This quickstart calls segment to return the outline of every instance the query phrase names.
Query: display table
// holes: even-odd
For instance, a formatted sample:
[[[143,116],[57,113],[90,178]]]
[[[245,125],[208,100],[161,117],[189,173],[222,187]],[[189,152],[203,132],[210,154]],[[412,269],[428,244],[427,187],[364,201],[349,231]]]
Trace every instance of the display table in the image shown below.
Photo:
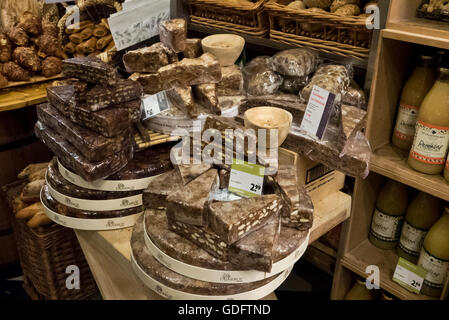
[[[144,300],[142,299],[159,300],[164,299],[144,286],[135,276],[131,266],[130,257],[130,240],[132,232],[132,228],[110,231],[87,231],[77,230],[75,231],[83,251],[102,295],[103,299],[108,300],[123,299]],[[345,193],[337,192],[315,203],[314,221],[310,236],[310,243],[316,240],[334,227],[348,218],[351,211],[351,197]],[[273,292],[264,299],[277,299]],[[80,279],[82,285],[83,279]]]

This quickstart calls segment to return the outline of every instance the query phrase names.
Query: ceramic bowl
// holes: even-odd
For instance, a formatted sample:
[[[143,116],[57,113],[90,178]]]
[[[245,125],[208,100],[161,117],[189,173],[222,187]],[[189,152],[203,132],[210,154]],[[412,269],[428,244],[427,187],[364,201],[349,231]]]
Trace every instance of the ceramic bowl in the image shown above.
[[[277,146],[274,142],[272,147],[279,147],[285,140],[290,130],[292,123],[293,118],[291,113],[282,109],[274,107],[266,106],[261,106],[248,109],[244,114],[244,121],[246,129],[253,129],[256,131],[256,135],[258,135],[258,142],[261,138],[258,134],[258,129],[266,129],[266,145],[269,149],[271,145],[270,138],[270,129],[278,129],[278,137]]]
[[[244,38],[240,36],[232,34],[216,34],[205,37],[201,42],[203,50],[204,51],[212,54],[219,60],[221,67],[233,65],[236,61],[242,52],[245,44]]]

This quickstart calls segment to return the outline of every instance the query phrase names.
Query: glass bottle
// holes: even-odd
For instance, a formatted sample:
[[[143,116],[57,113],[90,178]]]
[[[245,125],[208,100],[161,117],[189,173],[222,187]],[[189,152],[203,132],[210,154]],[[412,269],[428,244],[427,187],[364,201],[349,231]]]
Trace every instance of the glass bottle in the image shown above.
[[[376,202],[369,235],[369,239],[372,244],[382,249],[393,249],[396,247],[400,234],[404,217],[408,204],[408,194],[407,187],[403,184],[393,180],[388,180],[379,192]]]
[[[366,288],[365,282],[361,279],[357,279],[353,286],[351,288],[347,293],[344,298],[344,300],[373,300],[373,297],[370,290]]]
[[[425,238],[418,261],[418,265],[424,268],[427,272],[421,291],[422,294],[434,297],[440,297],[445,281],[449,267],[449,210],[446,206],[445,211],[441,217],[430,229]]]
[[[420,172],[428,174],[439,174],[443,170],[449,145],[449,69],[441,68],[439,77],[432,88],[423,101],[420,108],[415,129],[415,135],[412,147],[409,154],[408,163],[412,168]]]
[[[393,134],[392,143],[399,148],[407,151],[411,148],[414,136],[416,122],[420,105],[429,91],[432,87],[435,81],[437,74],[435,67],[435,60],[430,56],[420,56],[418,64],[414,71],[406,83],[402,91],[399,105],[397,113],[396,123]]]
[[[449,155],[448,158],[447,158],[444,170],[444,173],[443,174],[445,179],[449,182]]]
[[[441,212],[441,201],[437,198],[421,191],[413,200],[408,207],[397,250],[399,256],[415,264],[417,263],[418,259],[425,236],[434,223],[440,218]]]

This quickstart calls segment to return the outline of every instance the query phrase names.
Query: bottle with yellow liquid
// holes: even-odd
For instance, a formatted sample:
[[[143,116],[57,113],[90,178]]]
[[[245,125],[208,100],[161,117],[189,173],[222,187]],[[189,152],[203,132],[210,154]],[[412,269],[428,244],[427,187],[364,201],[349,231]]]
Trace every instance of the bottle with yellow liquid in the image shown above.
[[[413,200],[408,207],[397,250],[399,256],[415,264],[417,263],[421,249],[425,236],[434,223],[440,218],[441,212],[441,200],[424,192],[420,192]]]
[[[370,242],[377,247],[388,250],[395,248],[399,239],[404,217],[408,204],[408,192],[406,186],[394,180],[388,180],[380,191],[377,198],[372,220],[369,236]]]
[[[444,177],[449,183],[449,155],[445,165],[444,172]]]
[[[446,161],[447,151],[449,147],[449,69],[441,68],[439,77],[432,88],[423,101],[420,108],[415,129],[415,134],[412,147],[409,154],[408,163],[412,168],[420,172],[428,174],[439,174],[443,169]]]
[[[344,298],[344,300],[374,300],[371,291],[367,289],[366,285],[364,281],[360,279],[357,279],[355,283],[347,293]]]
[[[411,149],[415,131],[415,126],[420,106],[425,97],[432,87],[437,76],[437,71],[435,68],[435,60],[430,56],[421,56],[419,60],[418,64],[413,73],[407,81],[402,91],[399,104],[395,126],[392,138],[392,143],[399,148],[407,151]]]
[[[431,228],[427,234],[418,260],[418,265],[422,267],[427,271],[421,291],[421,293],[429,296],[436,297],[440,296],[446,279],[449,267],[449,210],[446,206],[445,211],[441,217]]]

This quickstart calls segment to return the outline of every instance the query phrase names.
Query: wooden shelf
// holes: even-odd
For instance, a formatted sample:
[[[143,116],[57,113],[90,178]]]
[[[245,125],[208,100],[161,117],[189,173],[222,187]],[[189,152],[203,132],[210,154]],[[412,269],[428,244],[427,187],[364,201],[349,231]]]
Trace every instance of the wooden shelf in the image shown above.
[[[429,175],[418,172],[411,168],[407,163],[408,152],[405,152],[397,148],[390,144],[388,144],[376,150],[372,156],[371,161],[371,170],[375,172],[410,186],[417,189],[433,195],[449,202],[449,184],[442,175]]]
[[[18,109],[29,106],[38,104],[47,101],[47,97],[46,88],[51,82],[47,82],[45,83],[35,84],[22,87],[15,87],[8,89],[4,89],[0,91],[0,112],[4,111],[8,111]]]
[[[342,265],[353,272],[365,278],[368,276],[365,272],[367,266],[372,265],[378,266],[380,271],[380,287],[397,297],[403,300],[436,300],[436,298],[415,294],[409,291],[392,281],[392,277],[397,264],[398,258],[395,250],[383,250],[372,245],[368,239],[367,239],[351,251],[345,254],[341,261]]]

